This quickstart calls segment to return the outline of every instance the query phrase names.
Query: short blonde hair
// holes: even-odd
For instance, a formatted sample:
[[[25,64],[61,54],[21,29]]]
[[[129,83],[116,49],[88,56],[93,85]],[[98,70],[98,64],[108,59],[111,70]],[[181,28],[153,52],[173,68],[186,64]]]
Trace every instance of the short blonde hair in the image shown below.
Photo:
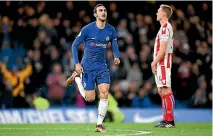
[[[165,12],[167,17],[168,17],[168,19],[172,16],[173,12],[172,8],[170,7],[172,6],[162,4],[161,6],[160,4],[160,8]]]

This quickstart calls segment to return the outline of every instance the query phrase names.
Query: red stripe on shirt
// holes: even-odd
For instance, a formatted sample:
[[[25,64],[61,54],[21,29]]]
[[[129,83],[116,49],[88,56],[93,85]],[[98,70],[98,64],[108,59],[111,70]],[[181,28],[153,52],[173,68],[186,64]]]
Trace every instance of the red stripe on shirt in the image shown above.
[[[171,57],[172,53],[168,53],[167,66],[167,68],[170,68],[171,66]]]
[[[162,34],[166,34],[167,22],[162,28]]]
[[[161,74],[162,78],[161,76],[161,81],[163,85],[166,85],[166,73],[165,66],[161,66],[161,72],[162,76]]]
[[[157,44],[156,53],[156,57],[158,53],[158,52],[160,49],[160,39],[158,34],[157,40]]]

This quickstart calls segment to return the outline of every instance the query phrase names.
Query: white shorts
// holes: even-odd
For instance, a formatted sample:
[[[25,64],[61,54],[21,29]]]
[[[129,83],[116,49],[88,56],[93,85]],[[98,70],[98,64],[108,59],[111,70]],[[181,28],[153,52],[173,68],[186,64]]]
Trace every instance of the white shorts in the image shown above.
[[[155,75],[155,78],[156,84],[158,88],[161,87],[167,87],[171,88],[171,68],[167,68],[164,66],[157,66],[157,75]]]

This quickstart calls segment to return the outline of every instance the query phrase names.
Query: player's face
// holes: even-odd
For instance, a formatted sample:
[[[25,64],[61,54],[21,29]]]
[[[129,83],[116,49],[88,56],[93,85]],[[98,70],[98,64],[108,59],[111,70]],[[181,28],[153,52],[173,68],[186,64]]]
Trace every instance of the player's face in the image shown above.
[[[164,15],[165,17],[165,13],[161,10],[163,9],[159,8],[156,14],[157,16],[157,21],[160,21],[163,17]]]
[[[107,17],[107,12],[105,7],[104,6],[100,6],[98,7],[97,8],[97,18],[102,21],[106,21]]]

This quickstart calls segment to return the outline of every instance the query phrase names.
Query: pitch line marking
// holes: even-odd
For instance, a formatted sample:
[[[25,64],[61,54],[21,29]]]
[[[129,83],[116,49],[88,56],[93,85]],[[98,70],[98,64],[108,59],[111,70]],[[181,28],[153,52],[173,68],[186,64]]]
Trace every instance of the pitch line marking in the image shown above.
[[[129,132],[129,134],[115,134],[103,135],[106,136],[126,136],[139,135],[144,135],[152,133],[149,131],[135,130],[129,130],[115,129],[111,130],[113,129],[109,129],[107,130],[122,132]]]
[[[103,135],[106,136],[130,136],[135,135],[133,136],[138,135],[146,135],[152,133],[149,131],[135,130],[131,130],[115,129],[106,129],[110,131],[110,132],[114,131],[115,132],[117,131],[118,133],[121,132],[129,132],[129,134],[109,134]],[[44,132],[48,132],[50,130],[80,130],[76,128],[48,128],[50,129],[46,128],[0,128],[0,130],[12,130],[16,129],[21,130],[40,130],[38,129],[43,130],[47,130]],[[94,131],[94,129],[85,129],[85,131]]]

